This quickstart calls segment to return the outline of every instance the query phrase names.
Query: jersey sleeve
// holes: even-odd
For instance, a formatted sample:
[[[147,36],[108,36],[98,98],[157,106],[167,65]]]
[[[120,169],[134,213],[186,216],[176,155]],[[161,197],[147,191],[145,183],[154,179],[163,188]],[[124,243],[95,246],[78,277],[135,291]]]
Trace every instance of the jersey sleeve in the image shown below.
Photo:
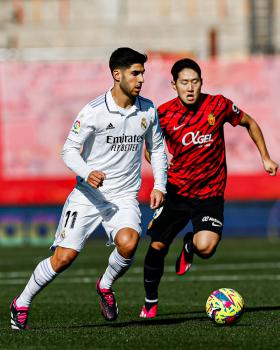
[[[70,131],[68,135],[68,139],[75,142],[80,143],[78,144],[83,145],[85,141],[92,132],[94,132],[94,125],[93,127],[94,116],[93,109],[88,105],[86,105],[78,114],[74,121],[74,122]]]
[[[87,181],[89,175],[92,170],[87,164],[81,156],[80,152],[80,148],[81,148],[80,144],[68,138],[65,143],[62,150],[61,155],[64,162],[70,170],[72,170],[74,173]]]
[[[157,112],[154,107],[154,115],[152,121],[152,123],[147,131],[145,139],[147,151],[149,152],[154,178],[154,189],[158,189],[164,193],[166,193],[167,171],[167,157],[165,151],[161,127],[160,128]]]
[[[68,168],[81,177],[87,180],[88,176],[91,171],[90,167],[87,164],[84,160],[81,155],[81,148],[84,143],[90,134],[94,132],[94,128],[93,124],[94,116],[92,109],[89,105],[86,105],[78,114],[74,121],[65,143],[61,154],[63,159]]]
[[[244,114],[244,112],[237,107],[234,102],[231,101],[231,100],[224,97],[225,101],[225,122],[227,122],[231,124],[231,125],[235,127],[236,126],[239,124]]]

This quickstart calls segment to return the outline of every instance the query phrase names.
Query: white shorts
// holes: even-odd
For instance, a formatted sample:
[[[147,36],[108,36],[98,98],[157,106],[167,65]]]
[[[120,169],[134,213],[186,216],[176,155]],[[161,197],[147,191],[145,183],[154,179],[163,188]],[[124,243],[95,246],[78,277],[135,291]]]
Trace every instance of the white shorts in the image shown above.
[[[100,206],[82,204],[75,201],[75,190],[69,196],[64,205],[60,220],[51,249],[53,250],[58,246],[73,249],[80,252],[84,246],[87,240],[100,224],[102,224],[109,239],[109,244],[113,244],[116,233],[121,229],[127,227],[131,228],[138,232],[141,236],[141,214],[138,201],[134,198],[122,198],[116,199],[110,202],[104,203]]]

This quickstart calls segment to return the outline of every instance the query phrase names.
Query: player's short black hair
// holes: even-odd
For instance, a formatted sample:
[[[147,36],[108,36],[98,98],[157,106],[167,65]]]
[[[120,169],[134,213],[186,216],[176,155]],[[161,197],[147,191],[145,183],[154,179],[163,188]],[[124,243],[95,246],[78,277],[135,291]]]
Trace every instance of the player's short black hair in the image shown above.
[[[128,68],[132,65],[137,63],[144,64],[147,60],[147,55],[145,54],[140,53],[130,48],[126,47],[122,47],[117,49],[112,53],[109,61],[109,65],[111,72],[115,69],[118,68]]]
[[[187,68],[189,68],[193,70],[198,73],[200,79],[201,77],[201,69],[199,65],[193,60],[188,58],[184,58],[175,62],[173,66],[172,65],[171,73],[175,82],[177,81],[179,73],[184,69]]]

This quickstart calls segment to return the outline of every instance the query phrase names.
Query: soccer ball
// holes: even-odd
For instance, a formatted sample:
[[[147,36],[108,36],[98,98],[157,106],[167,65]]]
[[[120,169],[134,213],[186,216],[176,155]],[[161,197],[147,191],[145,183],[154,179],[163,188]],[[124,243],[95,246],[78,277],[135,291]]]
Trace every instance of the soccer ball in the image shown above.
[[[241,295],[236,291],[232,289],[228,288],[220,288],[220,289],[213,291],[207,300],[206,305],[206,312],[210,319],[215,323],[219,325],[231,325],[239,320],[244,311],[244,301]]]

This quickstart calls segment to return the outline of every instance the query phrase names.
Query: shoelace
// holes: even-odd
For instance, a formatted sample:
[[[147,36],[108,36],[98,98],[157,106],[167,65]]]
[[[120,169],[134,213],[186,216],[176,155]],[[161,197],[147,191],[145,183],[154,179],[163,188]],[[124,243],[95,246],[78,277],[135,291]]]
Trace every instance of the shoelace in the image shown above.
[[[107,292],[102,292],[103,295],[109,306],[112,307],[114,304],[114,297],[113,292],[109,291]]]
[[[17,319],[20,324],[25,325],[27,320],[28,314],[28,312],[26,311],[18,311],[17,314]]]

